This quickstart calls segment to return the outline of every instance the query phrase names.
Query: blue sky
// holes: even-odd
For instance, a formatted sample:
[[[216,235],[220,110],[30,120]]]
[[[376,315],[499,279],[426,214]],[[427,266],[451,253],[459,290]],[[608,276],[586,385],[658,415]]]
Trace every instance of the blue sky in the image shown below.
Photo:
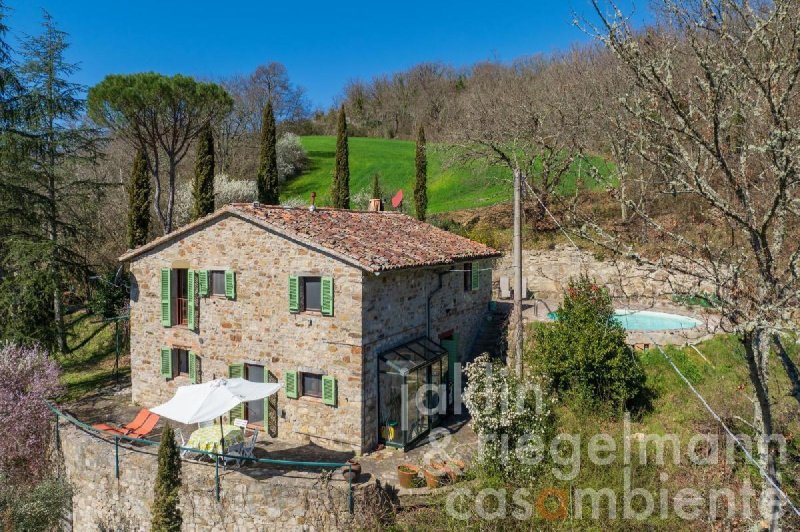
[[[589,0],[494,1],[373,1],[284,2],[244,0],[211,1],[157,0],[4,0],[10,10],[8,22],[13,38],[38,32],[42,7],[51,13],[61,29],[70,34],[71,44],[68,59],[80,63],[81,70],[73,80],[91,86],[108,74],[153,71],[169,74],[179,73],[211,78],[252,71],[257,65],[276,60],[286,65],[294,82],[305,87],[313,105],[328,108],[348,80],[397,71],[423,61],[438,61],[460,66],[487,59],[511,60],[522,55],[552,52],[589,39],[572,24],[573,12],[591,14]],[[636,8],[638,20],[644,16],[643,0],[634,5],[632,0],[621,0],[624,9]]]

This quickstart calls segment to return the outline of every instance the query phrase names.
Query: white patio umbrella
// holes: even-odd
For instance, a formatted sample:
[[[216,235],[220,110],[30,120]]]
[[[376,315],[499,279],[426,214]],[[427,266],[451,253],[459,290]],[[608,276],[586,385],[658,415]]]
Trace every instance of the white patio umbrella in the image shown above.
[[[263,399],[277,392],[282,387],[282,383],[263,383],[253,382],[240,378],[218,379],[201,384],[189,385],[179,387],[174,397],[167,402],[151,409],[154,414],[185,424],[201,423],[212,420],[223,415],[241,403]],[[222,424],[220,418],[220,429],[222,433]],[[224,435],[222,441],[224,451]]]

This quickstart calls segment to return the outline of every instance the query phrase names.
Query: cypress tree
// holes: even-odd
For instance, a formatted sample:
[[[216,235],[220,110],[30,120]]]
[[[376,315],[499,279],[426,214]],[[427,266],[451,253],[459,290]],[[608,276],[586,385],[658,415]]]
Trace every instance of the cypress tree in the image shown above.
[[[381,187],[379,179],[381,173],[377,172],[373,174],[372,187],[372,194],[371,199],[383,199],[383,192]]]
[[[129,187],[128,222],[128,248],[135,248],[145,244],[148,240],[150,217],[150,207],[152,188],[144,149],[138,149],[134,159]]]
[[[192,221],[214,212],[214,184],[215,164],[214,141],[213,134],[210,122],[206,122],[198,136],[197,148],[194,173],[193,194]]]
[[[426,142],[424,128],[420,126],[418,132],[415,157],[416,177],[414,191],[414,197],[417,219],[424,221],[426,218],[426,213],[428,200],[427,195],[427,167]]]
[[[271,205],[279,205],[279,182],[276,145],[277,141],[275,118],[271,101],[269,101],[263,110],[259,166],[257,178],[258,192],[258,199],[260,203]]]
[[[162,433],[158,456],[158,467],[154,490],[154,499],[151,511],[151,527],[154,532],[179,532],[182,524],[182,517],[179,507],[179,492],[181,484],[181,464],[178,446],[175,441],[174,431],[171,426],[167,425]]]
[[[331,196],[332,203],[335,208],[350,209],[349,170],[349,156],[347,130],[347,126],[344,105],[342,105],[339,112],[337,127],[337,140],[335,162],[335,171],[333,181]]]

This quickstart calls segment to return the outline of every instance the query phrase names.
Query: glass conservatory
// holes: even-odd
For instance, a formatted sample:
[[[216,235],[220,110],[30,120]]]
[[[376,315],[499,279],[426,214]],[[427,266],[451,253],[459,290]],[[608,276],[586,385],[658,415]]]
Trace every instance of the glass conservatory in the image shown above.
[[[426,338],[420,338],[384,352],[379,357],[379,405],[380,439],[385,445],[405,448],[427,434],[440,423],[446,412],[448,361],[448,353],[446,349]]]

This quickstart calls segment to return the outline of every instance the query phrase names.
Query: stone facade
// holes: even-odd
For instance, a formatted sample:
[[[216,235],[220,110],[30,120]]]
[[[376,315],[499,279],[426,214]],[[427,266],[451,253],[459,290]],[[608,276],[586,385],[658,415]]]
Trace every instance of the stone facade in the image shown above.
[[[334,376],[337,381],[337,406],[329,406],[312,397],[288,398],[282,390],[279,394],[278,438],[314,442],[322,446],[363,452],[372,448],[377,440],[377,354],[386,348],[427,334],[428,297],[431,293],[431,339],[452,330],[459,339],[462,354],[469,346],[491,298],[491,271],[482,271],[479,290],[465,291],[461,271],[446,272],[450,267],[424,268],[372,274],[298,241],[274,233],[232,214],[225,214],[144,252],[132,261],[131,330],[132,399],[147,408],[169,400],[178,386],[189,384],[187,375],[165,380],[160,374],[160,351],[161,347],[186,348],[200,356],[203,381],[226,376],[230,364],[250,363],[264,366],[283,383],[286,371],[312,371]],[[198,327],[193,331],[183,326],[163,327],[160,322],[160,274],[162,267],[235,271],[237,296],[232,300],[217,296],[199,298]],[[334,277],[334,316],[289,312],[288,285],[289,275],[330,276]]]
[[[355,515],[348,512],[348,485],[336,471],[328,482],[322,482],[319,472],[245,468],[220,471],[220,501],[216,500],[214,464],[183,461],[182,466],[182,485],[180,503],[184,530],[208,531],[215,530],[243,531],[262,530],[348,530],[364,528],[368,512],[364,507],[370,500],[374,500],[379,489],[373,481],[354,485]],[[121,445],[119,451],[119,479],[115,475],[115,445],[63,422],[60,427],[60,448],[67,477],[73,487],[72,526],[75,531],[120,530],[150,530],[153,484],[157,469],[157,447],[130,447]]]

